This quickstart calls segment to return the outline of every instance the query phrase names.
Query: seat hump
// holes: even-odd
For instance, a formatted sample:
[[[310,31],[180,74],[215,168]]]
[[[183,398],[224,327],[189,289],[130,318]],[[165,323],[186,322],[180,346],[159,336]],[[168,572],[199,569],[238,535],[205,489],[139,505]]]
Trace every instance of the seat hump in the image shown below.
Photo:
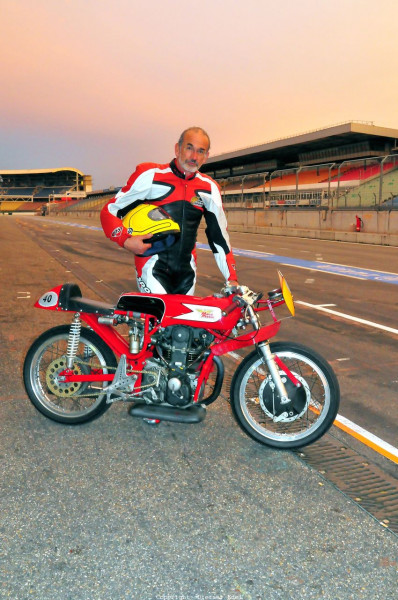
[[[115,307],[110,304],[82,297],[82,294],[79,286],[74,283],[67,283],[62,286],[59,297],[59,306],[62,310],[76,312],[81,312],[108,315],[113,314]]]

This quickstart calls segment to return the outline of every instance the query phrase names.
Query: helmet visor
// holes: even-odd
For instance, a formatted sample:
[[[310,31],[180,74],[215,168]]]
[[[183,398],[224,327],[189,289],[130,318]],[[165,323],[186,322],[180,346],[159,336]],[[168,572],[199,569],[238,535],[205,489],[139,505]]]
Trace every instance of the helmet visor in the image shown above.
[[[157,208],[154,208],[148,212],[148,216],[151,220],[155,221],[159,221],[163,220],[170,219],[169,215],[160,207],[155,207]]]

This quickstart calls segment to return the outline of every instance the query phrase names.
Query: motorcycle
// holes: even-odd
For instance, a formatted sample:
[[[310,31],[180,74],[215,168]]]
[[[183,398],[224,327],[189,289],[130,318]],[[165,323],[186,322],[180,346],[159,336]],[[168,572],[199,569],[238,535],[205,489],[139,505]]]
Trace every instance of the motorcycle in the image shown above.
[[[274,310],[284,304],[292,317],[295,311],[293,296],[283,275],[278,271],[280,287],[269,292],[266,298],[244,286],[233,288],[226,286],[221,292],[210,296],[162,295],[135,292],[122,294],[115,306],[83,297],[79,285],[66,283],[47,292],[35,303],[35,307],[47,310],[74,313],[72,324],[54,327],[36,338],[26,355],[23,372],[26,391],[33,405],[48,418],[68,425],[87,422],[103,414],[116,401],[131,402],[130,414],[152,422],[169,421],[188,423],[200,423],[206,415],[206,407],[216,400],[221,391],[224,375],[223,355],[236,356],[235,351],[252,348],[235,370],[230,387],[230,400],[233,413],[238,423],[246,433],[257,441],[271,447],[285,449],[297,448],[314,442],[331,427],[339,407],[339,385],[331,366],[315,351],[299,343],[282,341],[270,342],[280,329],[281,320]],[[261,317],[268,317],[266,323],[262,324]]]

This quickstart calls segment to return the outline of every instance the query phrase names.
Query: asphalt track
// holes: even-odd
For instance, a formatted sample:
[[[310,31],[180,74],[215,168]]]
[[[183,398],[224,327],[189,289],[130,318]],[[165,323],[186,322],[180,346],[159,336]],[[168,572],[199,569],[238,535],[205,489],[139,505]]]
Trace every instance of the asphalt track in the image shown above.
[[[125,252],[107,242],[96,229],[85,231],[48,220],[10,217],[0,219],[1,340],[0,449],[2,470],[0,508],[0,598],[27,599],[204,599],[360,599],[397,598],[398,537],[313,468],[293,453],[275,451],[255,443],[241,432],[231,416],[226,394],[208,409],[206,420],[195,427],[165,423],[154,429],[128,415],[126,405],[117,404],[95,422],[74,428],[58,425],[39,415],[29,403],[21,383],[21,362],[31,340],[46,328],[61,323],[59,316],[32,309],[33,300],[52,287],[67,280],[77,280],[85,295],[98,298],[131,288],[132,273]],[[285,322],[285,339],[298,339],[319,350],[335,367],[342,389],[342,415],[396,447],[397,416],[396,335],[391,331],[373,328],[371,322],[396,330],[397,289],[394,283],[331,274],[284,264],[283,270],[298,300],[311,306],[298,305],[298,316]],[[234,246],[240,249],[308,260],[398,274],[397,248],[355,248],[347,244],[322,244],[303,239],[298,247],[284,238],[232,235]],[[239,279],[254,287],[276,287],[276,269],[280,264],[238,255]],[[396,477],[396,464],[334,427],[333,439],[365,460],[376,464],[391,477]],[[209,252],[199,251],[198,294],[212,293],[223,284]],[[329,310],[362,319],[363,324],[311,308],[334,304]]]

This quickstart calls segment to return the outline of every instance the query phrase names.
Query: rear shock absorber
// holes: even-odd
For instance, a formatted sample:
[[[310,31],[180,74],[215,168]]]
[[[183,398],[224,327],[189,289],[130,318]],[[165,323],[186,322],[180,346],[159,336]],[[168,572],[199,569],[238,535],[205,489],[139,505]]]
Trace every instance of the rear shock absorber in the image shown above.
[[[67,368],[72,369],[74,364],[80,340],[81,323],[80,314],[76,313],[70,327],[68,339],[67,350],[66,357],[67,355]]]

